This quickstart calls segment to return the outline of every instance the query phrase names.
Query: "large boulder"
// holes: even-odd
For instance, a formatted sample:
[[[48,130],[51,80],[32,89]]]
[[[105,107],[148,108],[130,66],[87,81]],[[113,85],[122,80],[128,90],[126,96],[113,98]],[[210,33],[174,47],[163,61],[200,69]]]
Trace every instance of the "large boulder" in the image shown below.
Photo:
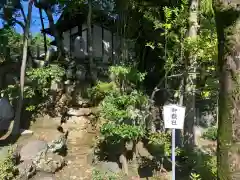
[[[64,158],[61,156],[56,154],[49,151],[42,151],[34,158],[33,163],[35,164],[37,171],[45,172],[50,173],[54,173],[62,168],[65,164]]]
[[[113,162],[109,162],[105,161],[107,162],[101,162],[96,166],[103,172],[116,174],[120,172],[121,170],[118,164],[119,163]]]
[[[14,110],[9,101],[8,98],[4,97],[0,99],[0,130],[8,130],[8,129],[10,125],[11,120],[13,120],[14,116]]]
[[[34,175],[36,172],[36,167],[31,160],[27,160],[29,161],[25,161],[21,163],[17,166],[19,174],[17,179],[22,180],[27,180],[33,176],[34,176]]]
[[[90,108],[82,108],[76,109],[70,108],[67,113],[68,115],[73,116],[87,116],[91,115],[92,112]]]
[[[29,142],[21,148],[20,153],[20,157],[22,161],[33,160],[37,155],[39,153],[44,150],[48,148],[48,146],[47,142],[40,140],[34,140]]]
[[[31,179],[34,180],[54,180],[53,174],[44,172],[39,172]]]
[[[55,153],[64,154],[66,150],[67,146],[67,141],[68,131],[64,133],[61,133],[56,139],[49,143],[48,144],[48,151],[51,152]]]

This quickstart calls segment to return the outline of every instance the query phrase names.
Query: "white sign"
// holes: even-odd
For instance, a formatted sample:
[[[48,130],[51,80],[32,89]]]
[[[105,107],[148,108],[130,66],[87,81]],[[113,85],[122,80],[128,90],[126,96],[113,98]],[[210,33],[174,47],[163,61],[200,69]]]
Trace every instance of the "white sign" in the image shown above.
[[[185,116],[185,107],[179,106],[180,105],[168,104],[170,105],[165,105],[163,108],[163,114],[164,124],[165,128],[174,129],[183,129]]]

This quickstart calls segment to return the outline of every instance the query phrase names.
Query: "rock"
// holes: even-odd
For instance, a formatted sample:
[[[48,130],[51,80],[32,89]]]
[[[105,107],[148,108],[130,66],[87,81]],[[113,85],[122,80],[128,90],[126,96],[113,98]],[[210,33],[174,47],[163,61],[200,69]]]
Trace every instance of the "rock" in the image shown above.
[[[115,162],[100,162],[99,166],[102,171],[105,172],[110,173],[108,172],[116,174],[120,172],[122,170],[118,167],[120,166]]]
[[[73,116],[89,116],[91,113],[91,109],[89,108],[82,108],[76,109],[70,108],[67,113],[68,115]]]
[[[0,99],[0,130],[8,130],[8,129],[10,125],[11,120],[13,120],[15,113],[14,115],[14,110],[9,101],[8,98],[4,97]]]
[[[49,151],[43,151],[37,155],[33,162],[35,164],[37,171],[52,173],[54,173],[62,168],[65,164],[64,158],[61,156],[56,154]]]
[[[36,167],[31,160],[26,160],[28,161],[25,161],[21,163],[17,166],[19,173],[18,179],[25,180],[26,178],[26,180],[32,177],[36,172]]]
[[[43,151],[43,150],[48,148],[48,146],[47,142],[39,140],[34,140],[29,142],[21,148],[20,152],[20,156],[21,160],[26,161],[26,160],[30,160],[34,159],[39,152]]]
[[[44,172],[40,172],[36,174],[32,180],[54,180],[53,175],[49,173]]]
[[[58,92],[62,90],[63,88],[63,84],[59,82],[52,81],[51,84],[50,90]]]
[[[30,130],[20,129],[21,135],[32,135],[33,133],[34,132]]]
[[[65,133],[61,133],[58,138],[52,141],[52,142],[48,144],[48,151],[55,153],[64,153],[66,150],[67,146],[66,142],[67,144],[67,141],[68,131]]]

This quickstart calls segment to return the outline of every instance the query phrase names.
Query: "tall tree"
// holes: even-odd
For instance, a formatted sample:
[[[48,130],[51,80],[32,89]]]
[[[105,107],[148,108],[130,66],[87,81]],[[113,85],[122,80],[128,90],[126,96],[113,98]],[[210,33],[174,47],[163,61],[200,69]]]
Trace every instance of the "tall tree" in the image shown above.
[[[53,33],[53,35],[55,38],[58,49],[59,55],[59,57],[64,56],[64,48],[61,36],[54,23],[53,14],[54,7],[58,4],[58,1],[56,0],[49,0],[51,1],[43,0],[34,0],[34,3],[37,8],[44,10],[48,18],[50,28]]]
[[[193,129],[195,118],[195,100],[196,80],[197,59],[196,53],[189,52],[188,58],[188,62],[186,64],[187,66],[185,67],[187,71],[186,85],[185,89],[186,95],[186,103],[187,110],[186,108],[187,113],[185,125],[184,130],[184,142],[187,148],[192,148],[194,143],[194,133]],[[198,24],[199,4],[199,0],[192,0],[190,1],[189,22],[189,29],[188,36],[191,40],[195,41],[197,40],[198,30],[199,25]]]
[[[46,55],[47,52],[47,44],[46,33],[43,32],[44,42],[44,51]],[[42,10],[43,9],[39,8],[39,11],[41,23],[42,29],[44,29],[44,25],[43,18]]]
[[[32,14],[32,10],[33,0],[29,0],[28,7],[27,21],[26,24],[24,34],[24,41],[23,52],[21,69],[20,80],[20,92],[19,96],[18,105],[15,117],[15,121],[12,134],[19,134],[20,129],[21,115],[23,103],[24,95],[24,84],[26,65],[28,52],[29,34],[30,27]]]
[[[215,14],[217,30],[218,40],[218,58],[220,90],[219,99],[219,110],[218,133],[218,144],[217,151],[218,180],[228,180],[239,179],[240,165],[239,145],[240,141],[240,127],[239,129],[240,119],[239,109],[240,107],[240,94],[239,90],[240,82],[239,76],[240,72],[240,16],[239,0],[231,0],[227,1],[223,0],[214,0],[213,3]]]
[[[88,50],[89,66],[90,73],[92,84],[96,83],[95,82],[96,78],[93,71],[94,66],[93,57],[93,46],[92,29],[92,0],[88,0],[88,14],[87,18],[88,34],[87,36],[88,40]]]

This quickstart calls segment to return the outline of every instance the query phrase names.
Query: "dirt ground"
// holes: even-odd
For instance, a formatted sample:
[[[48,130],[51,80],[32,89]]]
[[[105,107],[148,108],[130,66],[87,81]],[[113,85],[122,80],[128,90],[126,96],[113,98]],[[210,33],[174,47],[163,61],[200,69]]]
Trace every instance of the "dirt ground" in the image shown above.
[[[56,180],[91,180],[92,167],[91,165],[93,148],[94,142],[96,135],[96,133],[90,124],[90,120],[86,117],[71,117],[63,127],[64,129],[68,129],[69,131],[67,146],[68,148],[67,154],[65,158],[67,165],[61,170],[55,173],[53,176]],[[18,144],[20,147],[25,144],[29,141],[38,139],[42,140],[46,140],[48,142],[52,141],[58,137],[60,132],[56,131],[60,121],[60,118],[51,118],[47,116],[36,118],[36,122],[32,124],[30,128],[34,133],[31,135],[23,135],[19,138],[15,144]],[[204,140],[199,137],[198,142],[198,146],[212,146],[213,142],[208,141]],[[141,148],[140,152],[141,156],[145,156],[144,149],[145,148]],[[1,144],[5,137],[6,139],[7,134],[0,138],[0,144]],[[145,177],[140,179],[146,179]],[[41,174],[38,175],[41,177]]]
[[[95,137],[95,133],[90,124],[88,119],[83,117],[75,117],[77,118],[72,118],[64,125],[64,129],[68,129],[69,131],[68,140],[67,145],[68,149],[66,157],[65,157],[67,165],[61,170],[55,173],[53,177],[57,180],[90,180],[91,178],[92,167],[90,165],[91,159],[89,159],[92,149],[93,144]],[[57,125],[58,127],[61,118],[50,118],[46,116],[37,118],[36,122],[32,124],[30,128],[34,133],[31,135],[24,135],[19,138],[15,144],[16,144],[20,147],[29,141],[37,139],[45,140],[49,142],[57,138],[59,134],[57,130]],[[4,137],[1,138],[3,141]]]

